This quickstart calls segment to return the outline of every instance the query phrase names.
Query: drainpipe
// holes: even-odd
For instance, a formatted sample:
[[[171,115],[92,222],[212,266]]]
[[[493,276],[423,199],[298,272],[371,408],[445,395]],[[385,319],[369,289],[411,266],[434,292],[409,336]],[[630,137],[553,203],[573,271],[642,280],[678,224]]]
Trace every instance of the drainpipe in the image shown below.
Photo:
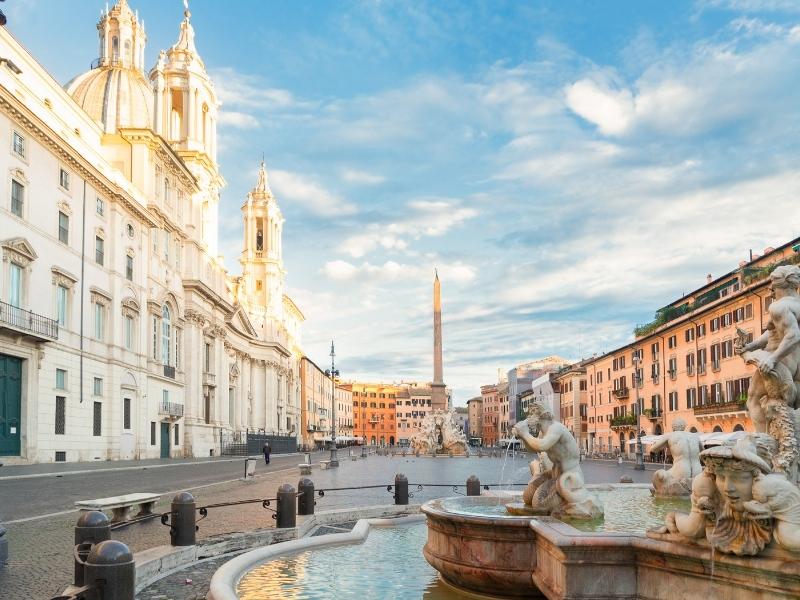
[[[82,215],[81,259],[80,292],[80,328],[79,335],[80,341],[79,345],[80,349],[79,354],[79,403],[83,403],[84,391],[84,317],[85,307],[84,303],[85,281],[85,249],[86,227],[86,180],[84,177],[83,182]]]

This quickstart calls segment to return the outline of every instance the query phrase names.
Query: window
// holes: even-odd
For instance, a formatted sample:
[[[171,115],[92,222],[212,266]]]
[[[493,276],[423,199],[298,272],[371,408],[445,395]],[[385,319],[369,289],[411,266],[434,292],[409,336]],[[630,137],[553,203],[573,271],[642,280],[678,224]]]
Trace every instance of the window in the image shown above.
[[[96,201],[96,213],[101,216],[104,216],[105,212],[105,203],[103,199],[97,196]]]
[[[678,393],[674,391],[669,393],[668,397],[669,409],[671,411],[675,411],[679,410],[678,403]]]
[[[671,357],[668,362],[668,370],[670,378],[674,380],[677,376],[677,360],[675,357]]]
[[[131,398],[123,398],[123,429],[127,430],[131,429]]]
[[[720,369],[721,349],[720,344],[716,343],[711,346],[711,355],[712,369],[716,371]]]
[[[175,327],[174,340],[175,349],[174,347],[175,354],[174,359],[174,365],[173,365],[176,369],[180,369],[180,362],[181,340],[181,330]]]
[[[711,387],[711,403],[720,403],[724,401],[722,389],[722,383],[714,383]]]
[[[70,186],[70,176],[69,172],[62,168],[61,168],[59,172],[59,185],[65,190],[69,190]]]
[[[179,426],[177,423],[174,426],[174,443],[175,447],[180,445]]]
[[[207,374],[211,372],[210,366],[211,368],[211,344],[206,341],[204,348],[204,370]]]
[[[9,303],[14,307],[20,308],[22,303],[22,276],[23,272],[21,266],[12,262],[10,265],[10,278],[9,299]]]
[[[18,217],[23,217],[24,199],[24,195],[25,187],[19,182],[12,179],[11,186],[11,212]]]
[[[104,337],[104,306],[98,302],[93,302],[94,316],[94,338],[102,341]]]
[[[707,350],[704,348],[702,348],[697,351],[697,359],[698,373],[701,374],[705,373],[705,368],[707,361]]]
[[[163,365],[170,365],[170,354],[171,332],[171,315],[169,306],[165,305],[162,309],[161,346],[161,360]]]
[[[706,334],[706,325],[707,324],[703,323],[697,326],[697,337],[704,337]]]
[[[156,443],[156,422],[150,422],[150,445],[155,447]]]
[[[130,223],[129,222],[126,226],[126,228],[127,234],[129,238],[133,238],[135,234],[134,226]]]
[[[93,380],[93,395],[101,397],[103,396],[103,382],[102,378],[95,377]]]
[[[58,285],[56,288],[56,318],[59,326],[64,328],[67,324],[68,304],[68,289],[62,285]]]
[[[692,328],[686,329],[685,332],[685,340],[686,342],[690,342],[694,340],[695,338],[695,330],[693,326]]]
[[[93,402],[93,436],[97,437],[101,436],[102,426],[102,402]]]
[[[720,317],[716,317],[710,320],[710,326],[711,332],[719,331],[720,327]]]
[[[668,348],[671,349],[675,348],[677,345],[677,335],[673,335],[668,338]]]
[[[697,392],[697,388],[689,388],[686,390],[687,408],[692,409],[696,404]]]
[[[63,212],[59,210],[58,221],[58,233],[59,241],[65,244],[69,244],[69,216]]]
[[[123,341],[125,349],[130,350],[134,350],[134,321],[133,317],[129,315],[125,315],[123,318]]]
[[[733,345],[733,340],[726,340],[721,343],[721,354],[723,359],[732,357],[734,356]]]
[[[12,151],[19,157],[24,159],[26,156],[26,141],[24,137],[20,134],[14,131],[12,135]]]
[[[693,375],[694,371],[695,359],[695,355],[692,353],[686,355],[686,371],[688,375]]]
[[[723,327],[727,327],[731,325],[733,321],[732,317],[733,313],[729,312],[722,315],[721,316],[721,326]]]
[[[163,230],[163,242],[164,260],[168,262],[169,260],[169,252],[171,241],[170,232]]]
[[[55,429],[54,433],[57,435],[65,435],[65,426],[66,398],[62,396],[56,396],[55,415]]]
[[[127,255],[126,258],[125,276],[128,281],[133,281],[133,269],[134,261],[132,255]]]
[[[67,371],[63,369],[58,369],[57,367],[56,371],[55,384],[56,389],[61,390],[67,390]]]
[[[95,242],[95,260],[97,264],[103,266],[104,264],[104,241],[102,237],[96,235]]]

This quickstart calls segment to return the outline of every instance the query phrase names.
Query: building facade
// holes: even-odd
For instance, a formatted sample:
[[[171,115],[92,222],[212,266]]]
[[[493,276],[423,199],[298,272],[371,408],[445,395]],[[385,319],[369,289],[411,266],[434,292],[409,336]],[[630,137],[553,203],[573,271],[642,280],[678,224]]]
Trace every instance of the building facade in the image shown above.
[[[560,409],[561,403],[560,399],[559,386],[554,373],[549,372],[542,375],[532,382],[531,389],[520,394],[519,399],[519,404],[523,412],[526,414],[531,403],[536,402],[541,402],[547,407],[551,409],[552,413],[556,419],[560,419]]]
[[[559,416],[560,422],[566,426],[575,438],[581,451],[588,452],[587,384],[586,369],[578,364],[566,368],[553,376],[559,390],[560,403]]]
[[[482,423],[482,445],[487,446],[494,446],[498,444],[500,437],[500,406],[497,383],[488,385],[481,386],[481,392],[483,416]]]
[[[400,388],[392,384],[349,382],[341,386],[352,394],[353,416],[353,436],[362,443],[374,445],[394,445],[397,439],[396,402]]]
[[[301,393],[301,423],[302,443],[303,447],[308,449],[323,448],[331,438],[333,412],[332,401],[334,390],[332,380],[311,360],[307,357],[302,357],[300,365]]]
[[[177,43],[159,54],[158,62],[147,74],[144,69],[145,29],[135,14],[124,0],[102,14],[98,24],[100,53],[92,68],[62,87],[4,28],[0,28],[0,137],[7,140],[0,164],[6,176],[0,211],[0,247],[3,257],[0,285],[0,410],[4,416],[0,431],[0,453],[6,462],[38,462],[196,456],[218,453],[227,437],[257,430],[297,436],[300,416],[300,327],[304,316],[284,291],[280,208],[270,192],[263,164],[256,184],[242,208],[244,228],[241,277],[230,276],[218,255],[217,218],[220,190],[226,185],[217,165],[217,97],[195,45],[189,11],[180,24]]]
[[[469,430],[468,435],[469,438],[482,438],[483,434],[483,400],[480,396],[471,399],[467,401]]]
[[[688,430],[701,433],[753,430],[744,404],[753,370],[734,354],[734,340],[737,329],[743,330],[751,339],[760,335],[767,325],[769,305],[772,299],[769,287],[769,274],[776,265],[800,263],[800,238],[776,249],[768,247],[762,255],[740,263],[739,268],[719,278],[708,277],[705,285],[659,310],[653,323],[636,328],[636,341],[585,362],[588,379],[588,422],[589,448],[599,452],[632,452],[637,431],[643,434],[658,434],[671,430],[674,420],[680,418],[686,422]]]
[[[524,414],[519,403],[520,394],[531,389],[532,382],[546,373],[556,372],[570,364],[567,360],[554,355],[520,364],[508,371],[506,377],[509,387],[509,422],[513,424],[522,419]]]

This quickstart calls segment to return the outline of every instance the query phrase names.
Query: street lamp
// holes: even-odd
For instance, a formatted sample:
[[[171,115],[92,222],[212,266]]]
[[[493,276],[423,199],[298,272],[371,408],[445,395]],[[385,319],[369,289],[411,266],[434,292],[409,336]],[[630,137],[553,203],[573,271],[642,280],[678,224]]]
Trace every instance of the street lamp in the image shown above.
[[[331,360],[331,369],[325,372],[326,376],[329,376],[331,380],[332,394],[331,427],[331,442],[329,467],[338,467],[339,463],[337,454],[336,433],[336,389],[335,378],[340,374],[335,369],[335,354],[334,343],[332,339],[330,352]]]
[[[641,409],[639,391],[639,385],[640,381],[639,372],[639,364],[640,360],[638,350],[632,360],[635,368],[634,381],[636,395],[637,429],[637,438],[636,457],[635,470],[645,470],[643,455],[643,449],[641,437]]]

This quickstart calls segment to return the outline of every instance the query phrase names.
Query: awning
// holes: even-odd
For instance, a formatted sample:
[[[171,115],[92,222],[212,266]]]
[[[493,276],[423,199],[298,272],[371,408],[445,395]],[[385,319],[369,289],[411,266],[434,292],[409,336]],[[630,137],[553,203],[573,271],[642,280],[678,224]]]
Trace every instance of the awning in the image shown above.
[[[733,432],[715,432],[700,434],[701,443],[706,447],[722,445],[729,442],[733,442],[745,436],[748,433],[744,431],[735,431]]]
[[[655,444],[654,443],[659,440],[663,436],[657,435],[646,435],[641,437],[641,441],[643,446]],[[635,437],[628,441],[628,445],[635,445],[637,442],[637,438]]]

